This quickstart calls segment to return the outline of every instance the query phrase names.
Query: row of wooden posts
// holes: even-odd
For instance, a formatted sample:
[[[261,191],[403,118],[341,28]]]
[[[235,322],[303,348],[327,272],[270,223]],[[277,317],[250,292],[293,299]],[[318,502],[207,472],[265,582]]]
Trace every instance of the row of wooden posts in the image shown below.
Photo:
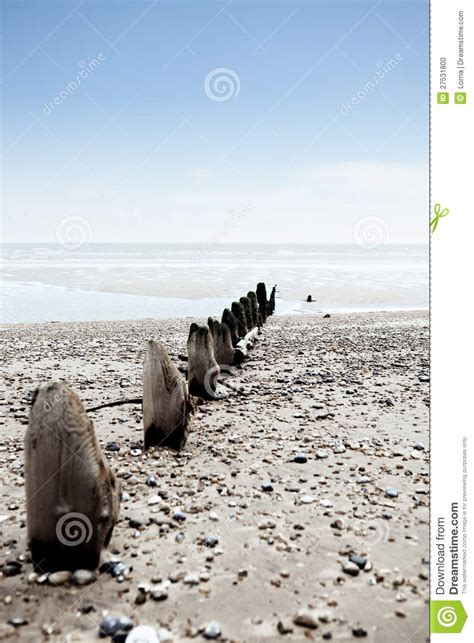
[[[146,345],[143,378],[143,397],[103,404],[86,410],[76,393],[59,381],[42,384],[34,393],[25,440],[25,479],[27,502],[27,535],[33,564],[40,573],[60,570],[95,569],[98,565],[102,549],[108,545],[119,514],[120,488],[117,479],[98,443],[89,413],[105,407],[129,403],[142,403],[145,449],[154,446],[167,446],[177,450],[185,445],[197,399],[217,399],[216,388],[219,374],[243,362],[268,316],[274,313],[276,286],[268,299],[265,283],[259,283],[255,292],[251,291],[223,311],[221,321],[210,317],[207,325],[191,324],[187,345],[187,381],[172,361],[163,343],[152,339]]]

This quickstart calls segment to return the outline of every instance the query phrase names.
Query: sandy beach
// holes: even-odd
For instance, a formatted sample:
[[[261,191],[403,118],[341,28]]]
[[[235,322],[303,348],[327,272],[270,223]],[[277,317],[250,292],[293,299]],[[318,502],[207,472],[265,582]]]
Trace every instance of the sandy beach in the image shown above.
[[[428,640],[428,518],[429,486],[428,386],[428,314],[423,312],[312,315],[270,317],[251,355],[229,383],[234,387],[226,398],[200,405],[186,447],[179,455],[164,449],[144,451],[141,407],[130,405],[91,412],[98,439],[121,483],[123,498],[118,522],[104,560],[120,561],[125,567],[117,577],[103,571],[92,584],[52,586],[47,579],[33,575],[26,546],[23,444],[31,393],[38,384],[49,379],[64,379],[80,396],[86,408],[117,399],[140,397],[145,340],[153,337],[164,341],[175,363],[185,351],[190,319],[2,326],[0,337],[6,372],[1,388],[0,474],[2,490],[0,511],[1,563],[9,574],[0,576],[1,610],[0,638],[25,641],[96,641],[104,611],[159,628],[161,642],[203,640],[204,628],[216,620],[223,640],[241,643],[320,640],[349,641],[359,638],[379,643],[420,642]]]

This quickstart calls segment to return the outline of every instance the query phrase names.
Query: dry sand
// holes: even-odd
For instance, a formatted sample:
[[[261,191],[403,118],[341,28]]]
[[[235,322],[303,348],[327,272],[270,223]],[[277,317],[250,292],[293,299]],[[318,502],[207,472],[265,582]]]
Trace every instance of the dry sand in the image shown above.
[[[428,314],[403,312],[304,317],[272,317],[247,362],[231,381],[241,391],[199,407],[186,448],[179,456],[163,450],[142,454],[141,408],[132,405],[106,409],[93,413],[97,435],[103,448],[114,441],[121,450],[105,452],[121,481],[125,498],[106,559],[115,558],[134,568],[123,578],[100,573],[96,582],[83,587],[38,583],[27,560],[23,468],[23,437],[27,421],[29,395],[37,384],[48,379],[64,379],[89,407],[108,400],[140,396],[144,341],[152,336],[164,340],[176,361],[184,349],[190,320],[4,326],[0,335],[6,366],[1,398],[2,409],[0,530],[2,546],[0,563],[21,561],[20,573],[0,579],[1,607],[0,637],[26,641],[96,641],[103,610],[130,617],[135,624],[150,624],[170,630],[161,641],[203,640],[202,627],[212,621],[220,622],[222,640],[244,642],[264,641],[353,640],[358,636],[372,642],[428,641]],[[318,627],[309,628],[292,622],[300,609],[300,620]],[[367,558],[348,566],[349,555]],[[386,488],[396,488],[398,497],[388,497]],[[149,475],[156,479],[156,487],[146,485]],[[307,459],[305,463],[292,462],[298,454]],[[18,619],[16,628],[6,624],[9,619]]]

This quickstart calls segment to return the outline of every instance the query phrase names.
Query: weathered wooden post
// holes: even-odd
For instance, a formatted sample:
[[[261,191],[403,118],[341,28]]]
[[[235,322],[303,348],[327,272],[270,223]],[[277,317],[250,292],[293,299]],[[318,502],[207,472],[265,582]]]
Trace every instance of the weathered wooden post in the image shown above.
[[[232,366],[234,363],[234,349],[232,345],[230,330],[227,325],[220,322],[210,317],[208,319],[208,324],[213,338],[214,352],[215,359],[219,366]]]
[[[223,312],[222,319],[222,323],[226,325],[229,329],[232,344],[235,348],[239,340],[238,324],[237,320],[233,314],[227,307]]]
[[[255,292],[251,291],[250,290],[247,294],[248,299],[249,298],[252,311],[252,315],[254,322],[254,326],[259,326],[258,307],[258,303],[257,298]]]
[[[247,321],[247,328],[249,332],[256,324],[254,322],[251,303],[249,298],[245,296],[242,296],[239,301],[243,306],[244,308]]]
[[[64,382],[56,381],[40,385],[34,394],[25,439],[25,472],[27,527],[27,536],[33,564],[42,571],[93,569],[98,566],[102,548],[108,545],[119,512],[120,492],[116,478],[98,444],[93,427],[78,396]]]
[[[256,294],[258,303],[259,311],[262,321],[262,323],[265,323],[267,316],[267,295],[265,283],[261,282],[257,285]]]
[[[143,375],[143,409],[144,443],[146,449],[152,446],[167,446],[177,450],[181,449],[185,443],[190,429],[190,417],[193,407],[188,394],[186,383],[178,369],[172,362],[163,344],[155,340],[149,340],[146,347]]]
[[[247,320],[244,307],[240,302],[233,302],[231,308],[233,314],[237,320],[238,324],[238,329],[239,337],[242,338],[246,335],[248,331],[247,324]]]
[[[268,315],[272,315],[275,309],[275,304],[276,288],[276,284],[272,289],[270,296],[270,298],[268,304]]]
[[[213,341],[211,333],[207,326],[199,326],[196,324],[192,324],[187,345],[188,359],[188,384],[190,394],[206,399],[216,399],[216,392],[217,378],[220,371],[214,355]]]

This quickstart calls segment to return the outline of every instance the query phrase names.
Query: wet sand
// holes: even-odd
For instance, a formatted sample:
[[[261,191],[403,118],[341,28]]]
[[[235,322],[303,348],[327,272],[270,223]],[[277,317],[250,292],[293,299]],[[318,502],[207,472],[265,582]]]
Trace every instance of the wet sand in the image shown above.
[[[357,638],[383,643],[428,641],[428,314],[404,312],[270,318],[247,363],[230,381],[235,388],[227,398],[199,406],[186,447],[178,456],[164,449],[143,454],[140,406],[115,407],[91,413],[100,443],[120,479],[124,495],[119,520],[104,560],[118,560],[134,569],[116,578],[101,572],[94,583],[80,587],[67,583],[55,588],[45,579],[34,576],[27,560],[23,468],[23,437],[27,421],[29,396],[37,384],[48,379],[64,379],[89,407],[106,401],[140,396],[144,341],[154,336],[166,343],[175,362],[184,351],[190,319],[4,326],[0,334],[6,374],[1,387],[1,501],[0,506],[1,564],[17,561],[17,574],[0,578],[1,610],[0,637],[26,641],[95,641],[105,611],[161,628],[161,642],[203,640],[203,629],[211,621],[219,622],[222,640],[241,642],[322,640],[351,641]],[[16,628],[6,622],[17,618]]]

